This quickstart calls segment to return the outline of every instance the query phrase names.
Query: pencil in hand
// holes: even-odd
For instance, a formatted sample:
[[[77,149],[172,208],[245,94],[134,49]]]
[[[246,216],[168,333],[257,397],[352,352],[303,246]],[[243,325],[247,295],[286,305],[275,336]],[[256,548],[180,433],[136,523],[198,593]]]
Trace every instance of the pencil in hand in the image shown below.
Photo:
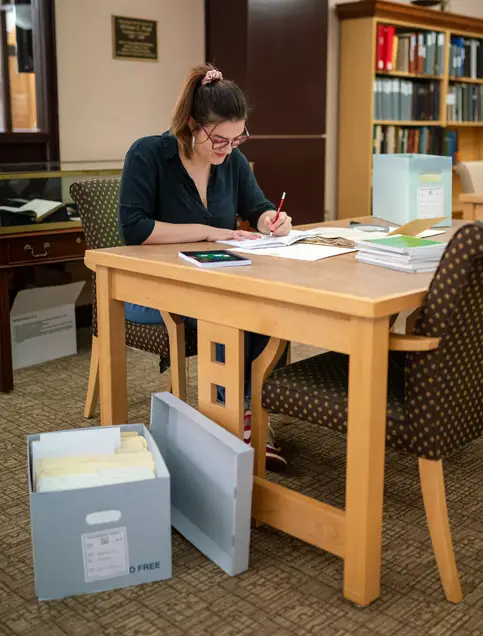
[[[277,221],[278,219],[279,218],[283,203],[285,199],[286,194],[287,193],[283,192],[279,205],[277,210],[276,215],[272,223],[273,226]],[[270,236],[274,235],[273,234],[272,230],[270,233]]]

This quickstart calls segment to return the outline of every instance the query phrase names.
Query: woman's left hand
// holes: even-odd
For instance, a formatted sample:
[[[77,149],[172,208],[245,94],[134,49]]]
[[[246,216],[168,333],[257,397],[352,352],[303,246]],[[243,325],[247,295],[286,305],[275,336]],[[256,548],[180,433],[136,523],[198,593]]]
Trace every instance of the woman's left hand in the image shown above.
[[[264,233],[270,234],[271,233],[276,236],[286,236],[292,228],[292,218],[283,211],[281,211],[279,217],[275,223],[273,222],[277,213],[271,210],[263,215],[263,226],[259,228],[260,232],[264,230]]]

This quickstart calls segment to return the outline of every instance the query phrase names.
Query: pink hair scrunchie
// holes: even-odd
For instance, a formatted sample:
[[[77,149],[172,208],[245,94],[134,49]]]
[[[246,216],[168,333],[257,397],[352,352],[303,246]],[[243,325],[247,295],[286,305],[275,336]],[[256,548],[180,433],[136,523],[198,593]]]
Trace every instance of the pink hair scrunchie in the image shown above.
[[[215,69],[207,72],[205,76],[201,82],[201,85],[205,86],[215,80],[222,80],[223,76],[221,72]]]

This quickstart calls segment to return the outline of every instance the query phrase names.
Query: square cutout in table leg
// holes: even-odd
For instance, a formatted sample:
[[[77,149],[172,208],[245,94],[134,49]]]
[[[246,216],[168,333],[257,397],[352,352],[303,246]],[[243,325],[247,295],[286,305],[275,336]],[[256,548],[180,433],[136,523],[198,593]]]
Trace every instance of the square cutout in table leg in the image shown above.
[[[216,342],[210,342],[210,359],[211,363],[225,365],[225,355],[226,351],[225,344]]]
[[[243,409],[244,363],[243,351],[244,339],[243,332],[237,329],[199,320],[198,325],[198,407],[202,413],[242,439],[243,435]]]
[[[225,407],[226,405],[226,387],[215,384],[211,384],[211,398],[212,402],[220,406]]]

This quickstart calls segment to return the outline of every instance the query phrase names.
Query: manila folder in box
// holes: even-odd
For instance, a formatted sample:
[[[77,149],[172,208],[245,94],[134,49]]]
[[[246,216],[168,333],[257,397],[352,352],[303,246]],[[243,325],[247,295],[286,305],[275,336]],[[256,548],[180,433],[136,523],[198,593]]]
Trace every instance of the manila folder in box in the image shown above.
[[[397,235],[401,234],[407,236],[416,236],[420,233],[436,225],[447,217],[436,217],[438,218],[420,219],[416,219],[405,224],[387,234],[387,236]]]

